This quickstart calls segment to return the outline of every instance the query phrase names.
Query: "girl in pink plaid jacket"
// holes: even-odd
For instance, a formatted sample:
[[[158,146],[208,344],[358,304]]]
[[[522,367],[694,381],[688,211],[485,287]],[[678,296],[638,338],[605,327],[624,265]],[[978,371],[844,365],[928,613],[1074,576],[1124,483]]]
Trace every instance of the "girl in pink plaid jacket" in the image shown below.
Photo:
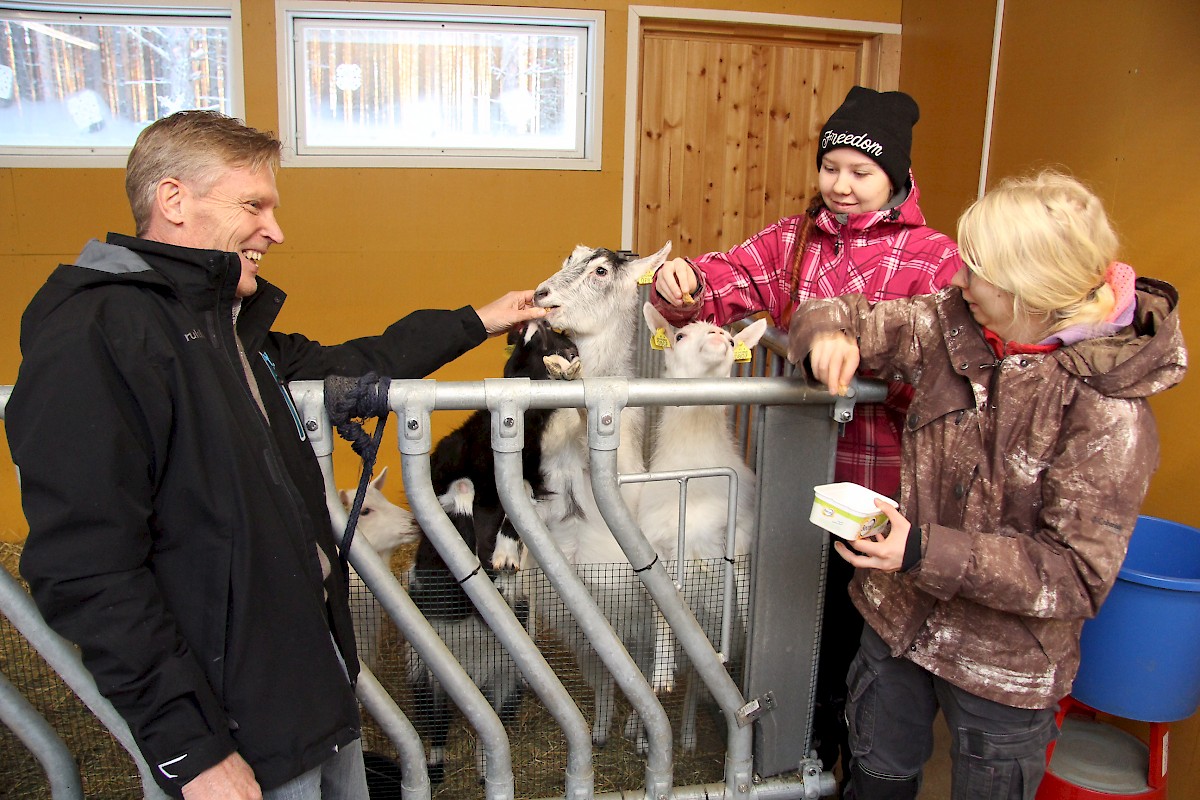
[[[860,292],[871,302],[934,292],[948,285],[961,266],[957,245],[949,237],[927,226],[918,204],[919,192],[910,170],[911,129],[920,116],[916,102],[904,92],[878,92],[857,85],[823,127],[818,145],[819,190],[803,214],[784,218],[727,252],[671,260],[657,271],[652,300],[669,323],[677,326],[700,319],[723,325],[758,312],[767,311],[776,327],[787,331],[793,308],[806,300]],[[830,563],[814,725],[818,754],[829,769],[847,745],[841,710],[845,701],[845,677],[861,633],[862,620],[846,595],[852,568],[836,557]],[[900,436],[912,389],[905,384],[893,383],[883,404],[858,406],[838,443],[834,480],[851,481],[892,497],[898,495],[901,459]]]

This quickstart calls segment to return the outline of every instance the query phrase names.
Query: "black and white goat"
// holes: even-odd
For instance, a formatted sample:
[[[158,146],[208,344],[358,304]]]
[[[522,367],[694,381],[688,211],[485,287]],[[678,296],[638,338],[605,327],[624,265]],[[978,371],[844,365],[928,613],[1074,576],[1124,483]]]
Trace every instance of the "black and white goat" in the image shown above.
[[[516,533],[507,521],[496,489],[489,411],[479,409],[458,428],[440,440],[431,455],[431,479],[444,509],[504,597],[521,616],[528,607],[517,597],[514,573],[521,563],[521,550]],[[513,662],[429,540],[421,540],[409,579],[409,595],[476,684],[482,690],[506,725],[512,722],[522,697],[522,680]],[[527,377],[534,380],[573,379],[579,375],[578,353],[570,339],[540,320],[510,331],[508,341],[511,350],[503,371],[504,377]],[[439,782],[444,772],[444,751],[449,727],[450,709],[443,688],[415,651],[409,651],[408,670],[418,718],[431,744],[429,761],[430,779]],[[539,442],[551,411],[534,409],[527,412],[525,422],[528,445],[523,450],[523,468],[533,495],[541,492]],[[480,760],[480,778],[485,774]]]
[[[692,406],[664,406],[656,427],[649,468],[652,473],[708,468],[731,468],[738,479],[733,547],[728,547],[729,480],[724,477],[702,477],[688,479],[684,520],[683,552],[679,548],[679,484],[674,481],[655,481],[644,485],[638,525],[665,561],[677,561],[701,574],[682,581],[682,593],[715,646],[720,644],[721,600],[704,589],[722,584],[712,573],[714,564],[723,563],[730,553],[735,557],[748,554],[752,549],[756,512],[756,477],[736,447],[725,405],[696,405]],[[767,320],[758,320],[735,334],[706,322],[694,322],[675,330],[649,302],[642,309],[650,333],[664,336],[664,378],[729,378],[739,344],[748,350],[756,345],[766,329]],[[655,654],[652,684],[656,691],[673,691],[675,684],[676,642],[663,616],[656,614]],[[737,586],[736,607],[743,615],[749,590],[745,579]],[[738,615],[743,631],[745,619]]]
[[[632,656],[647,675],[653,663],[652,603],[601,515],[591,488],[586,417],[572,408],[554,411],[542,437],[541,468],[547,495],[539,509],[549,531],[567,560],[572,563]],[[637,259],[605,249],[576,247],[556,274],[540,284],[535,293],[535,302],[549,311],[544,320],[555,327],[566,331],[577,347],[585,377],[634,377],[634,349],[638,329],[639,299],[636,279],[663,264],[670,250],[669,241],[658,253]],[[533,592],[538,619],[554,629],[574,651],[583,673],[596,693],[592,735],[595,745],[606,744],[615,708],[615,682],[571,615],[547,592]],[[642,408],[624,409],[617,458],[620,472],[644,472],[643,446],[644,426]],[[635,515],[641,489],[638,484],[626,484],[620,491]],[[628,736],[641,729],[635,714],[625,728]]]
[[[488,543],[489,561],[493,569],[513,571],[519,568],[521,559],[520,543],[516,533],[507,522],[496,488],[489,411],[477,410],[461,426],[440,440],[431,455],[431,472],[434,491],[440,496],[446,492],[454,480],[467,477],[474,486],[474,505],[472,511],[476,541]],[[508,342],[511,351],[503,369],[503,377],[525,377],[535,380],[559,379],[571,380],[580,376],[579,351],[568,337],[542,320],[536,320],[509,331]],[[526,445],[523,450],[523,471],[535,499],[546,493],[541,477],[541,440],[552,413],[551,409],[529,409],[525,416]]]

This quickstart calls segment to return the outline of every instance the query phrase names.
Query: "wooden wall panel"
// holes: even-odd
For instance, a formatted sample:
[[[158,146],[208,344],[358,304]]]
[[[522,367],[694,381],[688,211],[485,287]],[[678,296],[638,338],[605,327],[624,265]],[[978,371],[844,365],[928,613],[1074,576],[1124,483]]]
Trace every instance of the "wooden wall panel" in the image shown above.
[[[801,212],[816,189],[815,149],[820,127],[854,84],[880,85],[882,64],[896,70],[894,36],[885,49],[882,37],[848,35],[798,29],[648,20],[642,40],[638,173],[636,195],[635,249],[645,252],[658,248],[666,238],[674,241],[676,254],[693,254],[729,248],[783,217]],[[898,77],[892,73],[885,81],[894,86]]]

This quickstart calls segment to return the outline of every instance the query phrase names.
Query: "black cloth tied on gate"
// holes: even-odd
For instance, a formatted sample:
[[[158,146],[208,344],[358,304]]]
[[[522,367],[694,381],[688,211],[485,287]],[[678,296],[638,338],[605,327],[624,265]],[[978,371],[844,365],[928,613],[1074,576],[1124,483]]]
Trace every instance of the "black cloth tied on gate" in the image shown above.
[[[370,481],[389,411],[388,398],[391,379],[368,373],[359,378],[329,376],[324,379],[324,398],[326,410],[332,424],[340,436],[350,442],[352,449],[363,459],[363,467],[355,497],[350,510],[346,528],[340,546],[340,560],[345,566],[365,496],[366,489]],[[362,423],[373,417],[379,417],[374,432],[368,436]]]

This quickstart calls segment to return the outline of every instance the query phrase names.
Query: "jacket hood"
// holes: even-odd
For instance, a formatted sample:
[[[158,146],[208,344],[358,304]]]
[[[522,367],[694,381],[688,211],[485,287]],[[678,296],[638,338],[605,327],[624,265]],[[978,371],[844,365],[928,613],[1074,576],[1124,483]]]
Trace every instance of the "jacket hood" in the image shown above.
[[[920,191],[910,170],[908,193],[897,205],[867,213],[847,215],[837,215],[822,205],[816,219],[817,226],[828,234],[838,235],[844,227],[858,232],[889,223],[912,227],[920,227],[925,225],[926,221],[919,206]]]
[[[21,339],[33,335],[40,323],[63,304],[82,291],[98,285],[132,283],[169,289],[169,283],[138,255],[126,248],[112,245],[93,239],[88,242],[74,264],[60,264],[51,274],[44,285],[32,299],[22,317]]]
[[[1162,281],[1140,277],[1136,283],[1136,307],[1132,324],[1111,336],[1084,340],[1055,351],[1054,357],[1068,370],[1078,375],[1083,382],[1107,396],[1125,398],[1143,398],[1159,393],[1179,383],[1187,369],[1187,354],[1178,320],[1178,293],[1174,287]]]

